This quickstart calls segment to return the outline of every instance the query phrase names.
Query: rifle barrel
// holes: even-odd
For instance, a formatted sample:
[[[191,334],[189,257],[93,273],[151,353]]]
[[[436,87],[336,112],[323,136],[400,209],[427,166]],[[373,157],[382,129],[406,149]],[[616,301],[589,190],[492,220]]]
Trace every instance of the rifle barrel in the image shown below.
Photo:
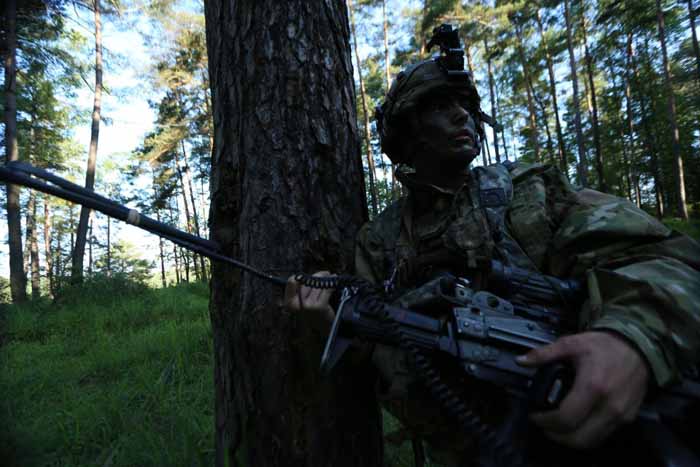
[[[100,212],[106,215],[123,221],[167,239],[185,248],[205,256],[211,259],[227,263],[277,285],[284,286],[287,282],[285,278],[271,275],[259,270],[239,261],[222,254],[219,246],[216,242],[193,235],[151,218],[136,211],[69,181],[61,178],[47,171],[22,162],[11,162],[0,168],[0,181],[28,187],[47,194],[55,196]]]

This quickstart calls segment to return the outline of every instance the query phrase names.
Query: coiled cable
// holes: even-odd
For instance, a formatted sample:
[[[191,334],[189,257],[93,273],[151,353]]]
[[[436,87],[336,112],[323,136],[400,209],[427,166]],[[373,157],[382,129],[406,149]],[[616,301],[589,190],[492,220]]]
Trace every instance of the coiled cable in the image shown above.
[[[515,449],[508,441],[499,437],[497,431],[489,424],[483,421],[479,414],[468,408],[462,397],[454,390],[445,383],[429,356],[413,343],[410,338],[401,328],[400,324],[390,318],[385,314],[392,332],[399,343],[399,347],[410,355],[415,365],[418,375],[433,396],[453,420],[457,421],[465,433],[475,439],[480,449],[478,462],[480,467],[526,467],[527,465],[521,453]],[[485,458],[483,454],[491,454],[491,461]]]

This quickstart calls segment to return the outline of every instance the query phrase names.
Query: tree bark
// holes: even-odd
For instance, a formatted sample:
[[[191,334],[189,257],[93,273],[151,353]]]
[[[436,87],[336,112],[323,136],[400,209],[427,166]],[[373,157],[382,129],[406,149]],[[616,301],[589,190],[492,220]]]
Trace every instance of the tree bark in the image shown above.
[[[389,29],[386,11],[386,0],[382,0],[383,35],[384,43],[385,65],[385,93],[388,93],[391,83],[391,72],[389,50]],[[389,163],[389,169],[391,173],[391,195],[392,199],[396,199],[400,196],[394,170],[393,163]]]
[[[683,161],[680,149],[680,141],[679,130],[677,121],[675,97],[673,89],[670,67],[668,59],[665,32],[665,22],[660,0],[656,0],[659,40],[661,44],[664,74],[664,79],[667,92],[667,99],[668,115],[672,137],[672,150],[676,165],[677,200],[678,204],[677,208],[679,216],[684,220],[688,220],[688,212],[686,202]]]
[[[53,254],[51,246],[52,230],[51,213],[49,196],[45,195],[43,199],[44,201],[44,250],[49,293],[54,297],[56,291],[54,282],[53,259]]]
[[[161,282],[163,288],[167,287],[164,251],[164,242],[163,238],[159,236],[159,257],[161,269]],[[156,221],[161,222],[159,210],[156,210]]]
[[[370,198],[373,217],[378,214],[378,200],[376,185],[376,176],[373,152],[371,145],[371,134],[369,112],[361,62],[359,54],[353,8],[353,0],[347,0],[347,5],[350,16],[351,33],[352,37],[357,69],[363,113],[363,119],[365,134],[366,157],[368,166],[368,174]]]
[[[389,53],[388,24],[386,10],[386,0],[382,0],[382,10],[383,32],[384,49],[385,59],[385,84],[387,93],[391,85],[390,62],[389,58]]]
[[[181,278],[180,263],[178,255],[178,249],[176,244],[173,244],[173,257],[175,264],[176,284],[181,284]],[[172,225],[176,226],[178,225],[177,218],[174,213],[172,205],[172,200],[169,200],[168,207],[168,211],[170,215],[170,221]]]
[[[537,22],[545,55],[548,72],[551,98],[555,119],[555,126],[558,143],[558,157],[561,170],[568,176],[568,167],[563,135],[560,121],[557,96],[556,83],[553,66],[553,61],[545,38],[541,15],[539,8],[537,8],[535,17]]]
[[[641,194],[639,191],[639,178],[636,168],[636,157],[635,132],[632,105],[631,85],[632,67],[632,59],[634,52],[633,48],[632,33],[628,31],[626,41],[625,87],[626,112],[628,137],[628,141],[626,145],[627,149],[626,172],[628,183],[634,191],[634,201],[637,207],[641,208]]]
[[[491,107],[491,115],[494,120],[498,122],[496,101],[494,91],[494,79],[492,69],[492,57],[487,38],[485,35],[483,41],[485,55],[487,59],[487,69],[489,84],[489,88]],[[498,133],[495,124],[492,128],[494,145],[494,151],[496,159],[496,163],[500,163],[500,156],[498,142]]]
[[[107,276],[111,276],[112,269],[111,254],[111,217],[107,215],[107,241],[106,264]]]
[[[185,211],[186,221],[186,231],[189,233],[193,233],[193,227],[194,229],[187,193],[187,185],[179,159],[177,149],[173,152],[176,171],[181,189],[182,198]],[[194,260],[195,275],[197,280],[199,280],[199,272],[197,262]],[[189,282],[189,260],[186,260],[185,264],[186,264],[187,281]],[[183,157],[186,157],[185,152],[184,141],[182,145]]]
[[[17,127],[16,78],[16,55],[17,41],[16,30],[17,0],[4,0],[5,40],[6,53],[4,57],[5,129],[5,153],[7,162],[18,160]],[[26,278],[23,260],[20,203],[20,186],[7,184],[7,213],[10,268],[10,281],[11,295],[13,303],[20,303],[26,301]]]
[[[159,236],[159,256],[161,271],[161,280],[163,288],[167,287],[165,268],[164,242],[163,238]],[[155,181],[155,174],[154,177],[153,189],[154,195],[154,209],[156,216],[156,221],[161,222],[160,210],[156,204],[159,197],[158,192]]]
[[[188,160],[188,156],[185,149],[184,140],[181,141],[183,154],[184,172],[184,177],[189,193],[192,211],[195,233],[197,236],[202,237],[198,212],[197,213],[195,194],[193,188],[191,172]],[[204,256],[200,255],[194,254],[195,265],[198,258],[199,259],[199,265],[200,273],[199,271],[198,279],[205,282],[208,280],[206,270]]]
[[[33,300],[40,298],[40,285],[39,256],[36,229],[36,192],[32,189],[29,194],[26,217],[26,235],[29,253],[29,268],[31,279],[31,296]]]
[[[640,87],[640,78],[638,72],[636,60],[632,54],[631,59],[632,72],[637,84],[636,89],[641,112],[641,121],[643,132],[643,150],[649,155],[655,195],[656,205],[656,214],[659,219],[664,218],[665,210],[664,181],[659,167],[658,160],[659,146],[655,136],[656,134],[651,127],[650,122],[650,116],[656,115],[657,111],[654,107],[654,100],[649,98],[651,109],[647,112],[646,91]],[[645,61],[649,64],[649,44],[645,39],[645,44],[643,50],[645,57]]]
[[[546,143],[547,151],[549,155],[549,163],[553,165],[555,162],[555,151],[551,133],[549,125],[549,116],[547,112],[547,108],[545,102],[540,98],[537,95],[534,91],[534,89],[530,83],[531,90],[533,95],[533,98],[540,108],[540,110],[542,113],[542,118],[544,122],[545,133],[546,137]],[[544,158],[541,159],[544,161]]]
[[[587,25],[584,11],[581,12],[582,31],[584,50],[584,56],[586,65],[590,95],[590,100],[592,107],[592,113],[591,113],[595,155],[596,163],[596,168],[599,184],[598,189],[604,192],[608,190],[604,170],[604,161],[601,147],[598,114],[597,99],[594,78],[594,74],[593,59],[589,52],[587,37]]]
[[[539,163],[541,160],[539,144],[539,137],[536,118],[536,110],[534,104],[531,78],[523,46],[523,39],[521,25],[516,23],[515,27],[517,38],[516,46],[524,77],[527,101],[529,117],[530,135],[531,143],[535,153],[535,162]]]
[[[95,42],[95,86],[91,128],[91,136],[88,157],[85,186],[89,190],[94,190],[95,173],[100,124],[103,71],[102,46],[102,30],[100,0],[94,0]],[[81,207],[76,242],[72,257],[71,281],[76,284],[83,281],[83,264],[89,218],[90,208]]]
[[[574,110],[574,118],[578,156],[578,166],[579,180],[582,186],[588,186],[587,162],[582,130],[577,72],[576,60],[573,43],[571,18],[569,0],[564,0],[565,12],[565,18],[567,38],[567,44],[569,56],[570,67],[572,87],[572,94]]]
[[[90,212],[89,223],[87,240],[88,248],[88,274],[92,276],[93,270],[93,241],[94,239],[93,234],[93,230],[94,212],[92,211]]]
[[[207,0],[205,10],[214,106],[215,143],[212,168],[211,236],[228,254],[261,268],[292,272],[325,269],[339,273],[352,271],[355,232],[367,218],[352,77],[349,28],[345,2],[338,0],[316,3],[299,0]],[[213,263],[210,306],[215,349],[216,417],[216,466],[234,465],[237,452],[245,466],[382,466],[381,416],[366,369],[342,364],[331,378],[321,378],[318,369],[322,340],[280,306],[281,289],[220,263]]]

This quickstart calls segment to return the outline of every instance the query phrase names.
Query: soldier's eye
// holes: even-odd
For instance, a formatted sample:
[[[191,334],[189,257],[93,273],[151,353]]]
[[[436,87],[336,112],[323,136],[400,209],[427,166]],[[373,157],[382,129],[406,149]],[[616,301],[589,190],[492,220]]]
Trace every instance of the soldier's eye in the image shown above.
[[[436,96],[427,105],[426,109],[431,112],[436,112],[443,111],[449,108],[453,103],[453,99],[448,96]]]

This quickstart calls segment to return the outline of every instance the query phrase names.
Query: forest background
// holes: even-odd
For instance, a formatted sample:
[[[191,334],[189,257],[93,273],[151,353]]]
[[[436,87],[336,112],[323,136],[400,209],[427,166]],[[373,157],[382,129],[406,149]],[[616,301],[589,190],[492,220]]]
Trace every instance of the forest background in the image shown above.
[[[475,78],[484,109],[498,119],[500,130],[487,129],[488,142],[477,164],[514,160],[557,164],[574,183],[622,196],[678,229],[700,238],[700,56],[695,23],[698,7],[693,1],[610,0],[518,1],[435,1],[348,0],[357,108],[368,209],[371,218],[401,193],[389,160],[381,154],[372,115],[396,73],[407,64],[430,55],[424,46],[433,28],[444,21],[459,26],[468,66]],[[3,16],[3,148],[5,160],[23,160],[50,170],[174,226],[203,237],[208,237],[209,185],[213,133],[203,6],[195,1],[6,1]],[[164,355],[142,369],[145,388],[153,370],[164,391],[180,380],[174,406],[208,404],[210,399],[189,400],[198,390],[211,392],[211,382],[177,359],[185,359],[178,342],[202,355],[201,374],[211,364],[204,284],[210,276],[210,262],[170,243],[133,232],[102,215],[28,190],[3,192],[9,249],[3,252],[2,302],[22,304],[6,312],[4,363],[18,372],[6,371],[1,386],[20,395],[30,384],[18,369],[35,360],[55,361],[56,354],[88,354],[91,348],[46,349],[47,341],[75,338],[76,331],[91,335],[85,342],[110,340],[118,346],[113,328],[120,328],[136,350],[121,360],[111,357],[80,369],[92,377],[73,375],[82,385],[94,378],[96,365],[116,377],[130,360],[156,351]],[[65,421],[83,421],[83,415],[65,415],[59,433],[39,455],[92,456],[106,462],[124,449],[124,435],[115,427],[134,424],[117,409],[98,440]],[[183,432],[192,438],[169,440],[184,459],[208,459],[211,455],[211,413],[202,408],[203,417]],[[133,147],[117,150],[104,137],[106,128],[119,128],[117,139],[138,141]],[[25,423],[17,422],[16,431],[30,437],[28,427],[44,419],[27,408]],[[125,392],[140,404],[160,403],[125,390],[114,392],[114,405]],[[145,306],[152,310],[146,318],[134,318]],[[166,330],[157,321],[176,318]],[[157,296],[143,286],[165,289]],[[158,443],[163,439],[144,434],[142,438]],[[101,317],[110,308],[114,321]],[[139,297],[130,305],[123,301],[129,296]],[[48,311],[64,310],[47,318]]]
[[[349,1],[358,114],[370,218],[400,194],[390,162],[380,151],[373,115],[395,73],[408,63],[429,55],[424,44],[433,27],[444,21],[459,26],[470,71],[474,74],[484,108],[501,123],[500,131],[487,130],[488,143],[476,165],[512,160],[558,164],[574,183],[623,196],[658,217],[688,220],[700,204],[700,134],[698,104],[700,97],[700,60],[693,2],[550,1],[546,2],[469,2],[427,1],[417,2]],[[16,127],[5,124],[3,151],[16,138],[8,160],[19,158],[83,184],[181,229],[206,237],[208,224],[210,154],[213,142],[210,95],[202,5],[189,1],[138,2],[20,2],[17,12],[16,81],[4,79],[5,96],[16,95]],[[136,234],[105,217],[24,189],[17,202],[10,196],[8,237],[9,251],[3,249],[3,275],[15,277],[15,299],[22,300],[29,289],[33,297],[54,296],[64,284],[95,274],[124,273],[160,286],[207,278],[208,263],[183,249]],[[109,141],[100,141],[100,131],[112,133]],[[95,24],[95,5],[99,6],[99,29]],[[125,148],[124,141],[136,141],[135,147]],[[6,116],[13,106],[3,106]]]

